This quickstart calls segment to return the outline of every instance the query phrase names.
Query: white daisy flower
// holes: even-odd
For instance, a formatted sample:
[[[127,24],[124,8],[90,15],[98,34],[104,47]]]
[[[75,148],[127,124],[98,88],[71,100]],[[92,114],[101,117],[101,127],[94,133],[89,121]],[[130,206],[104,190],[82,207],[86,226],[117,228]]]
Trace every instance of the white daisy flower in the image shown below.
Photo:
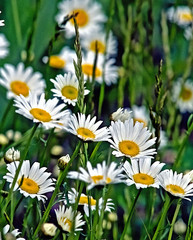
[[[66,103],[71,104],[75,107],[78,97],[79,83],[76,77],[70,73],[62,75],[61,74],[56,76],[56,80],[52,79],[50,80],[54,85],[55,89],[51,89],[52,92],[54,92],[54,96],[59,97]],[[84,91],[84,95],[87,95],[90,91],[86,89]]]
[[[143,123],[146,128],[148,125],[149,120],[149,116],[147,112],[147,110],[145,106],[138,106],[134,105],[133,107],[132,105],[132,111],[134,122],[138,121],[139,122]]]
[[[80,198],[78,204],[79,205],[83,205],[84,207],[84,211],[87,217],[88,215],[89,217],[89,204],[92,211],[97,209],[96,208],[97,202],[93,197],[85,195],[84,193],[81,193]],[[79,193],[77,192],[75,188],[72,188],[71,191],[68,192],[68,200],[71,205],[75,203]],[[107,199],[107,202],[105,207],[105,211],[110,212],[111,212],[112,209],[114,209],[114,204],[112,203],[112,199]],[[98,207],[99,215],[103,206],[103,201],[102,196],[99,200],[98,205]],[[65,199],[64,200],[66,204],[67,202],[67,200]]]
[[[84,36],[86,34],[92,33],[98,31],[100,24],[106,21],[106,18],[102,12],[101,7],[99,3],[88,0],[81,1],[77,0],[64,0],[63,2],[59,3],[58,8],[59,8],[59,12],[57,16],[56,17],[56,21],[60,24],[64,21],[64,17],[68,15],[72,15],[74,13],[78,13],[77,17],[76,15],[76,20],[79,28],[79,32],[80,36]],[[74,23],[73,19],[70,19],[65,25],[66,34],[69,38],[75,35]]]
[[[193,31],[192,27],[187,27],[184,32],[184,36],[187,40],[191,40],[193,36]]]
[[[187,6],[179,6],[175,8],[173,7],[169,8],[167,11],[167,16],[169,20],[169,21],[173,22],[182,27],[185,27],[193,22],[193,17],[192,10]]]
[[[16,183],[14,187],[14,191],[18,189],[19,189],[20,193],[24,195],[26,197],[30,196],[31,198],[35,198],[36,196],[39,201],[41,200],[44,201],[48,198],[45,195],[46,193],[54,191],[55,188],[53,187],[54,183],[52,179],[48,177],[50,177],[51,173],[45,172],[47,168],[45,167],[40,168],[40,163],[36,162],[30,167],[30,161],[26,159],[23,163],[17,179]],[[7,182],[11,182],[10,183],[9,187],[11,188],[13,180],[17,170],[19,164],[18,160],[17,162],[13,162],[7,165],[7,170],[9,171],[3,178],[7,180]]]
[[[25,240],[25,238],[16,237],[21,233],[21,231],[20,233],[18,229],[14,229],[14,230],[10,232],[9,229],[10,231],[10,226],[8,223],[3,229],[3,233],[6,237],[6,234],[10,233],[11,234],[16,238],[13,239],[20,240]],[[0,231],[0,240],[2,240],[1,233]]]
[[[193,196],[193,183],[191,183],[191,180],[190,175],[187,174],[183,175],[182,173],[178,174],[177,174],[176,170],[174,173],[172,170],[164,170],[166,171],[162,171],[159,175],[158,178],[160,182],[160,184],[165,190],[171,194],[176,197],[178,197],[191,201],[188,197]]]
[[[183,85],[181,79],[179,79],[175,84],[173,90],[173,101],[176,102],[177,105],[180,111],[180,112],[185,113],[186,111],[191,112],[193,111],[193,84],[192,80],[188,79]]]
[[[80,172],[72,171],[69,172],[67,176],[68,178],[77,179],[88,183],[87,189],[89,190],[98,185],[114,184],[123,182],[123,177],[125,177],[121,174],[123,170],[124,169],[118,168],[117,169],[117,164],[113,162],[108,166],[107,166],[105,161],[102,162],[102,164],[97,164],[96,168],[92,168],[92,166],[90,162],[88,160],[87,165],[87,171],[83,168],[81,167],[79,168]]]
[[[110,146],[114,149],[116,150],[111,153],[117,157],[121,157],[124,156],[128,157],[132,159],[134,158],[147,157],[152,157],[151,155],[157,154],[156,153],[155,148],[149,149],[148,148],[152,146],[155,142],[156,138],[149,139],[152,135],[148,129],[147,131],[147,127],[143,127],[143,123],[136,122],[134,125],[133,120],[134,119],[129,119],[131,120],[126,120],[124,123],[119,120],[115,122],[112,121],[110,126],[109,129],[111,133],[113,140],[110,139],[109,141],[111,144]]]
[[[12,65],[9,64],[5,64],[5,67],[0,69],[0,73],[2,77],[1,79],[0,77],[0,84],[6,88],[8,89],[7,98],[9,99],[14,98],[19,95],[21,94],[25,97],[28,97],[30,91],[39,95],[43,92],[45,87],[45,83],[43,79],[42,78],[42,74],[38,72],[33,72],[33,71],[32,67],[29,67],[25,68],[23,63],[19,63],[16,67]]]
[[[103,127],[99,129],[98,130],[99,127],[102,123],[102,121],[100,121],[96,122],[96,116],[92,118],[91,119],[91,115],[88,115],[86,118],[86,115],[81,113],[78,113],[78,119],[75,114],[74,114],[70,116],[70,120],[68,126],[68,127],[66,130],[77,136],[85,141],[92,141],[96,142],[101,141],[108,141],[109,137],[109,131],[107,127]]]
[[[9,48],[8,50],[9,43],[6,38],[4,34],[0,34],[0,59],[1,59],[5,58],[8,54],[9,52]]]
[[[105,33],[100,31],[101,32],[93,32],[93,34],[88,36],[83,36],[81,42],[83,47],[88,51],[93,51],[95,54],[96,50],[96,46],[97,46],[98,52],[98,54],[104,54],[106,51],[106,56],[115,55],[117,54],[117,42],[112,33],[113,32],[110,32],[109,37],[106,44],[106,35]]]
[[[73,59],[76,59],[76,55],[75,52],[68,47],[64,47],[59,54],[53,55],[49,56],[51,57],[44,56],[42,60],[44,63],[48,63],[49,61],[49,66],[53,68],[60,69],[66,69],[68,65],[69,64],[73,64]]]
[[[112,119],[110,120],[116,121],[121,120],[119,121],[125,122],[127,120],[131,119],[132,111],[128,111],[127,109],[119,108],[118,107],[117,111],[112,113],[110,117]]]
[[[4,26],[5,24],[4,25],[4,20],[0,20],[0,26]],[[0,12],[1,14],[1,10]]]
[[[158,177],[157,177],[165,163],[161,163],[158,161],[154,162],[151,166],[151,158],[139,158],[141,159],[137,159],[131,160],[131,164],[127,161],[124,163],[123,168],[126,173],[128,177],[128,179],[124,182],[129,186],[135,184],[137,189],[142,188],[152,187],[159,188],[159,182]]]
[[[29,98],[27,99],[23,96],[21,95],[16,97],[14,106],[15,106],[19,109],[15,111],[29,119],[33,120],[33,122],[40,122],[47,129],[56,127],[61,128],[63,128],[63,124],[60,120],[61,117],[65,115],[68,110],[61,111],[65,106],[65,104],[61,104],[57,106],[57,105],[59,101],[57,98],[51,99],[50,98],[47,102],[45,99],[45,95],[46,94],[42,93],[39,99],[37,95],[29,93]]]
[[[64,205],[63,206],[59,206],[59,209],[55,210],[57,221],[60,226],[63,230],[63,231],[70,232],[72,231],[72,226],[74,221],[74,232],[84,230],[80,227],[83,226],[85,223],[86,222],[82,220],[82,216],[80,212],[79,211],[76,215],[75,213],[72,209],[72,207],[67,208],[66,209]]]

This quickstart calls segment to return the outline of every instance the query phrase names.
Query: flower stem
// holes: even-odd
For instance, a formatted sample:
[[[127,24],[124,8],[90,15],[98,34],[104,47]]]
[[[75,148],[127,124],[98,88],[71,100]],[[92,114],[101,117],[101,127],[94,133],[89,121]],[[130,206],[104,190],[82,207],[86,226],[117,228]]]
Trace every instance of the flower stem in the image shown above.
[[[174,226],[175,223],[180,209],[182,201],[182,199],[179,199],[177,203],[176,209],[172,220],[171,227],[169,233],[168,240],[172,240],[172,237]]]
[[[19,46],[21,46],[22,42],[22,37],[20,24],[19,17],[18,13],[17,0],[12,0],[11,2],[12,6],[13,16],[15,25],[16,35],[17,41]]]
[[[139,190],[136,197],[135,198],[131,206],[128,218],[127,217],[127,221],[126,223],[122,234],[120,240],[123,240],[125,235],[130,223],[131,219],[133,215],[134,209],[137,201],[142,190],[143,189],[139,189]]]
[[[188,224],[188,226],[186,234],[185,240],[189,240],[193,239],[191,238],[193,234],[193,204],[191,210],[189,217]]]
[[[6,119],[12,106],[13,106],[13,99],[12,99],[10,100],[9,101],[9,102],[6,108],[0,123],[0,132],[2,132],[5,122],[6,124]]]

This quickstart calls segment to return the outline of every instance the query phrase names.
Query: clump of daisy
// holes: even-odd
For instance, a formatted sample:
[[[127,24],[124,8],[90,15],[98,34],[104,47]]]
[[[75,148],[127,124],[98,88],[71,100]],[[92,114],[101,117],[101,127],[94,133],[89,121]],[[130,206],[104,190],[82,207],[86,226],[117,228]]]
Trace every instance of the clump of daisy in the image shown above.
[[[158,175],[165,164],[158,161],[154,162],[151,166],[151,159],[149,158],[139,158],[141,159],[137,159],[131,160],[131,164],[127,161],[124,163],[123,168],[128,178],[125,182],[128,186],[135,184],[137,189],[142,188],[152,187],[159,188],[159,184]]]
[[[57,105],[59,101],[57,98],[51,99],[50,98],[47,102],[45,99],[45,95],[46,94],[42,93],[39,99],[36,94],[34,94],[29,93],[29,98],[26,99],[23,95],[17,96],[15,100],[14,101],[17,108],[16,112],[24,116],[29,119],[34,120],[32,121],[36,123],[40,123],[47,129],[56,127],[59,128],[63,128],[63,124],[60,120],[61,117],[67,113],[65,112],[69,110],[65,110],[61,111],[65,106],[65,104],[61,104]]]
[[[113,162],[108,166],[104,160],[101,165],[99,162],[96,167],[97,168],[93,168],[90,162],[88,160],[87,165],[87,171],[83,168],[81,167],[79,168],[80,172],[74,171],[70,171],[67,176],[69,178],[73,179],[77,179],[85,182],[88,183],[87,189],[89,190],[96,186],[101,185],[114,184],[123,182],[123,180],[124,176],[121,174],[123,170],[124,169],[118,168],[117,169],[117,164]]]
[[[5,235],[8,235],[12,237],[14,237],[14,239],[19,240],[25,240],[25,238],[16,237],[22,232],[18,232],[20,231],[18,229],[14,229],[14,230],[10,232],[10,226],[8,223],[3,229],[3,231],[2,231],[5,237],[7,236]],[[0,233],[0,240],[1,238],[1,231]]]
[[[48,63],[50,67],[58,69],[63,69],[65,70],[68,64],[72,64],[73,62],[73,58],[74,60],[76,56],[75,52],[68,47],[63,47],[59,54],[51,55],[50,57],[44,56],[42,60],[43,60],[43,62],[47,64]]]
[[[75,106],[78,98],[79,84],[79,83],[76,77],[70,73],[62,75],[61,74],[56,76],[56,80],[52,79],[51,78],[51,82],[53,82],[55,88],[50,90],[54,93],[54,96],[59,97],[66,103],[69,104],[73,104],[71,105]],[[84,91],[84,95],[87,95],[90,91],[86,89]]]
[[[119,121],[125,122],[127,120],[131,119],[131,117],[132,111],[128,111],[128,109],[118,108],[117,111],[112,113],[110,117],[112,121],[116,121],[121,120]]]
[[[5,24],[4,25],[4,20],[0,20],[0,26],[4,26]],[[1,10],[0,12],[1,14]]]
[[[93,211],[96,210],[97,200],[96,200],[91,196],[86,195],[83,193],[81,193],[79,200],[78,205],[82,205],[84,209],[85,214],[88,216],[89,216],[89,204],[92,212]],[[68,192],[68,200],[71,205],[75,203],[77,198],[78,198],[78,191],[77,193],[76,189],[72,188],[71,191]],[[112,201],[111,199],[107,199],[107,202],[105,207],[105,211],[110,212],[111,212],[112,209],[114,209],[114,204],[110,201]],[[98,205],[98,207],[99,215],[103,206],[103,201],[102,196],[99,200]],[[63,200],[66,202],[68,201],[65,199]]]
[[[59,12],[56,17],[57,22],[61,25],[64,20],[64,17],[69,16],[73,14],[77,14],[76,17],[76,21],[79,28],[79,32],[80,36],[84,36],[85,34],[87,35],[97,31],[100,27],[100,24],[106,21],[106,18],[102,12],[101,6],[98,2],[94,2],[90,0],[85,1],[73,0],[63,0],[63,1],[59,3],[58,8],[59,8]],[[75,35],[74,24],[73,18],[65,24],[65,28],[66,36],[70,38],[74,36]]]
[[[42,78],[42,74],[38,72],[33,72],[33,71],[32,67],[29,67],[25,68],[23,63],[19,63],[16,67],[10,64],[5,64],[5,67],[0,69],[1,78],[0,79],[0,85],[4,86],[8,91],[7,96],[8,99],[15,98],[21,94],[25,97],[29,97],[30,90],[34,94],[39,95],[43,92],[45,87],[45,83],[43,79]]]
[[[185,113],[186,111],[191,112],[193,111],[193,84],[191,80],[189,79],[183,84],[180,78],[175,84],[173,90],[173,99],[176,103],[180,111],[180,112]]]
[[[154,138],[150,139],[151,135],[152,135],[146,126],[145,128],[143,123],[137,122],[134,125],[133,119],[129,119],[131,120],[126,120],[124,123],[119,120],[115,122],[112,121],[110,126],[109,129],[111,133],[112,139],[108,140],[111,144],[110,146],[114,149],[116,150],[111,153],[117,157],[121,157],[124,156],[128,157],[132,159],[134,158],[147,157],[152,157],[152,155],[156,154],[155,148],[148,149],[155,144],[156,138]]]
[[[9,52],[9,48],[8,50],[9,43],[6,38],[4,34],[0,34],[0,59],[1,59],[5,58],[8,54]]]
[[[80,212],[76,213],[72,210],[72,207],[67,208],[66,209],[64,205],[63,206],[59,206],[59,209],[55,210],[57,220],[58,224],[62,229],[64,231],[68,232],[72,232],[73,229],[72,228],[74,223],[74,232],[84,230],[81,227],[86,223],[82,220],[82,216]]]
[[[187,174],[183,175],[182,173],[178,174],[177,174],[176,170],[174,173],[172,170],[165,170],[160,173],[158,177],[160,184],[164,189],[172,195],[176,197],[182,198],[187,200],[192,201],[187,197],[193,196],[193,183],[191,183],[191,179],[190,175]]]
[[[96,142],[101,141],[108,141],[109,137],[109,131],[106,126],[99,129],[98,130],[99,127],[102,123],[102,121],[100,121],[96,122],[96,116],[92,118],[91,119],[91,115],[88,115],[86,118],[86,115],[81,113],[78,113],[78,118],[75,114],[71,115],[67,130],[69,132],[70,132],[75,135],[81,139],[85,141],[92,141]]]
[[[44,167],[40,168],[40,163],[36,162],[35,161],[31,167],[30,166],[30,161],[28,160],[24,160],[15,185],[14,190],[15,192],[18,188],[20,192],[20,193],[24,195],[26,197],[37,198],[40,202],[40,200],[44,202],[47,198],[44,194],[54,191],[54,183],[52,179],[48,177],[50,177],[51,173],[46,172],[46,167]],[[3,178],[7,180],[10,184],[9,187],[11,188],[13,180],[17,170],[19,163],[20,162],[13,162],[9,164],[8,163],[7,168],[8,172]]]
[[[192,24],[193,20],[193,18],[192,9],[191,9],[187,6],[177,6],[176,8],[172,7],[167,10],[167,16],[170,21],[177,24],[178,25],[182,27],[186,27],[191,24]]]

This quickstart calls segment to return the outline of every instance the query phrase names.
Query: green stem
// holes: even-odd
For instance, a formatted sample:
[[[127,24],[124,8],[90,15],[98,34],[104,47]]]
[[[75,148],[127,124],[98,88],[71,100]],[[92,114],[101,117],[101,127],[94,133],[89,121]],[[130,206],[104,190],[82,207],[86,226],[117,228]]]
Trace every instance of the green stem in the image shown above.
[[[143,189],[139,189],[139,190],[136,197],[135,198],[131,206],[128,218],[127,217],[127,221],[126,223],[122,234],[120,240],[123,240],[128,228],[130,224],[131,219],[133,215],[135,206],[140,194],[142,190]]]
[[[18,10],[17,4],[17,0],[13,0],[11,1],[12,7],[13,17],[15,25],[16,35],[17,41],[19,46],[21,46],[22,42],[22,37],[20,24]]]
[[[13,99],[12,99],[10,100],[9,101],[9,102],[6,108],[2,118],[1,120],[0,127],[0,132],[2,132],[4,125],[6,122],[6,118],[8,117],[9,113],[10,110],[13,105]]]
[[[76,157],[80,149],[81,143],[80,145],[80,141],[76,148],[73,154],[64,171],[62,172],[60,172],[58,179],[55,186],[55,189],[50,200],[46,209],[43,216],[38,225],[34,233],[33,238],[34,239],[35,239],[42,225],[47,219],[49,215],[49,213],[54,202],[56,196],[60,187],[64,180],[67,174],[68,170],[71,165],[73,161]]]
[[[164,220],[166,219],[166,216],[168,212],[169,208],[171,204],[171,200],[167,193],[166,192],[166,197],[165,202],[163,208],[162,214],[160,218],[159,222],[153,237],[152,240],[156,240],[159,239],[158,236],[163,229]]]
[[[188,226],[186,234],[185,240],[191,240],[191,238],[193,230],[193,225],[192,227],[193,223],[191,225],[191,223],[193,219],[193,204],[191,210],[189,217],[188,224]]]
[[[102,142],[97,142],[97,143],[89,159],[90,161],[91,163],[94,158]]]
[[[169,233],[168,240],[172,240],[172,237],[174,226],[175,223],[180,209],[182,201],[182,199],[179,199],[177,204],[175,212],[172,220],[171,227]]]

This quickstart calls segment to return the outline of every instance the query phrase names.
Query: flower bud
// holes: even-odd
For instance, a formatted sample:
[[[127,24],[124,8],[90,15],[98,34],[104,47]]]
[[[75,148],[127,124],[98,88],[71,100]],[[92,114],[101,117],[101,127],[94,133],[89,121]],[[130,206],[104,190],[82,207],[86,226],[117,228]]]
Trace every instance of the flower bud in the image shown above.
[[[13,147],[9,149],[8,149],[6,153],[5,152],[4,160],[6,163],[10,163],[14,161],[19,161],[20,159],[20,153],[17,149],[16,151]]]
[[[0,135],[0,145],[4,145],[8,144],[9,140],[8,139],[5,135],[1,134]]]
[[[112,222],[116,222],[118,218],[116,213],[115,212],[112,212],[108,213],[108,219]]]
[[[59,170],[64,170],[66,166],[70,160],[70,157],[68,153],[66,156],[62,156],[62,157],[58,159],[58,167],[61,169]]]
[[[44,223],[41,228],[42,231],[44,235],[52,237],[55,236],[57,228],[54,224],[50,223]]]
[[[183,220],[181,219],[179,219],[174,225],[174,232],[177,234],[184,234],[186,231],[187,227]]]

